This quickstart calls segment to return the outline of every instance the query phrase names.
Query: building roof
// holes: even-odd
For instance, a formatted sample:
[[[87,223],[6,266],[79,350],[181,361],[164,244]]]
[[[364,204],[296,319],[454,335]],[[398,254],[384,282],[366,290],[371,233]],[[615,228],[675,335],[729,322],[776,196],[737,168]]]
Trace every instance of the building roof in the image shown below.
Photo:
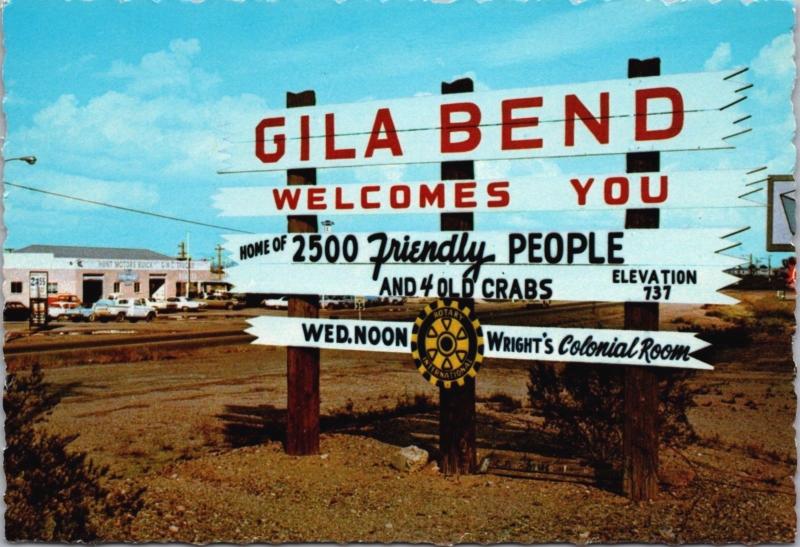
[[[57,258],[113,259],[120,260],[176,260],[172,257],[146,249],[124,248],[91,247],[77,246],[45,245],[29,245],[29,246],[14,250],[13,253],[47,253],[52,254]]]

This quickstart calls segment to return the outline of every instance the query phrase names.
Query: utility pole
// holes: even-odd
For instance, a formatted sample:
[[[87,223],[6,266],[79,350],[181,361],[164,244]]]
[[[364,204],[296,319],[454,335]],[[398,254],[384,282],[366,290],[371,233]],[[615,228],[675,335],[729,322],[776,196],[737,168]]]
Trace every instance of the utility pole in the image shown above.
[[[190,236],[189,232],[186,232],[186,244],[187,266],[187,275],[186,296],[187,300],[190,296],[191,276],[191,255],[189,246]]]
[[[223,277],[223,272],[224,274],[222,263],[222,255],[223,247],[218,243],[215,248],[217,255],[217,272],[216,272],[219,276],[219,280],[222,281]]]
[[[187,260],[187,278],[185,295],[188,299],[189,295],[189,289],[191,281],[191,258],[188,251],[188,245],[186,241],[181,241],[178,246],[179,251],[177,259],[180,261]],[[187,238],[188,240],[188,233]]]

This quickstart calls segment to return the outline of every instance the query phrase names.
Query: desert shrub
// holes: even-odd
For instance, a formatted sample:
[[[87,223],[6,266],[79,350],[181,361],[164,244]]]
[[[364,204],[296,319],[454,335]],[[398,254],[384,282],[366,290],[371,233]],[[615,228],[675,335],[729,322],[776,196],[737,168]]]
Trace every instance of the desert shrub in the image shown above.
[[[772,318],[794,321],[794,306],[787,302],[778,300],[774,296],[770,296],[758,300],[752,303],[751,306],[754,316],[758,319],[768,319]]]
[[[549,364],[537,363],[530,367],[528,391],[534,415],[544,419],[543,427],[547,432],[555,435],[563,445],[569,447],[595,467],[602,470],[620,469],[622,461],[624,410],[624,371],[622,367],[604,366],[595,367],[571,364],[553,366]],[[659,432],[663,443],[673,445],[685,444],[697,438],[687,416],[687,409],[694,405],[691,392],[686,381],[689,373],[684,371],[656,371],[659,375]]]
[[[66,436],[47,433],[39,426],[60,400],[60,394],[48,388],[40,368],[36,365],[28,375],[8,374],[3,405],[6,415],[6,449],[4,455],[4,466],[7,486],[5,500],[7,508],[5,516],[6,538],[12,541],[92,541],[101,539],[102,530],[107,526],[124,530],[141,508],[143,489],[130,487],[112,488],[103,483],[109,468],[95,466],[84,452],[69,451],[68,446],[78,435]]]
[[[746,347],[752,343],[752,330],[748,325],[741,324],[722,327],[706,327],[700,328],[696,326],[682,327],[677,328],[679,332],[691,332],[697,334],[699,338],[708,342],[713,346],[724,347]]]

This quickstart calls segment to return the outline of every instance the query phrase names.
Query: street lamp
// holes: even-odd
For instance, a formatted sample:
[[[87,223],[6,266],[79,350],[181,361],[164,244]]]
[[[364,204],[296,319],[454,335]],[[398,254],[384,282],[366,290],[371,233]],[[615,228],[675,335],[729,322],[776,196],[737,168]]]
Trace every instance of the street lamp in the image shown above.
[[[21,157],[4,158],[3,161],[5,163],[12,161],[22,161],[30,165],[34,165],[37,161],[37,158],[34,156],[19,156]]]

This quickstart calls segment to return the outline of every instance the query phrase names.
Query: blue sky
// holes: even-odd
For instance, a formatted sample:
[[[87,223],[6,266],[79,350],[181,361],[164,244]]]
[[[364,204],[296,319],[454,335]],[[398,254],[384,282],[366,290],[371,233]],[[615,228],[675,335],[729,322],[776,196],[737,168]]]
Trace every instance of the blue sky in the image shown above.
[[[441,81],[470,75],[481,90],[625,78],[627,58],[661,56],[663,74],[750,66],[749,79],[755,85],[744,108],[752,117],[753,132],[736,140],[737,151],[662,154],[662,168],[683,170],[768,166],[771,173],[793,173],[795,156],[790,96],[795,77],[792,3],[777,1],[750,3],[697,1],[667,5],[660,1],[601,2],[533,1],[381,2],[349,1],[207,2],[15,1],[4,9],[6,111],[8,130],[5,157],[34,154],[40,159],[34,167],[13,161],[6,166],[4,179],[59,192],[254,231],[285,231],[284,219],[219,218],[210,198],[219,187],[283,183],[281,173],[217,176],[216,146],[227,118],[252,115],[255,124],[265,110],[285,106],[285,92],[315,88],[318,104],[438,94]],[[34,243],[145,247],[173,255],[188,230],[193,257],[210,257],[224,230],[202,228],[80,204],[6,187],[4,220],[9,234],[4,246],[14,248]],[[721,211],[663,211],[662,226],[752,226],[737,253],[764,256],[764,208]],[[476,214],[476,229],[609,228],[622,226],[622,213],[521,215]],[[477,177],[622,171],[624,156],[605,158],[477,163]],[[439,177],[436,166],[320,170],[319,183],[393,179],[420,180]],[[438,229],[437,215],[416,215],[412,218],[337,217],[336,231],[365,231],[375,229]]]

